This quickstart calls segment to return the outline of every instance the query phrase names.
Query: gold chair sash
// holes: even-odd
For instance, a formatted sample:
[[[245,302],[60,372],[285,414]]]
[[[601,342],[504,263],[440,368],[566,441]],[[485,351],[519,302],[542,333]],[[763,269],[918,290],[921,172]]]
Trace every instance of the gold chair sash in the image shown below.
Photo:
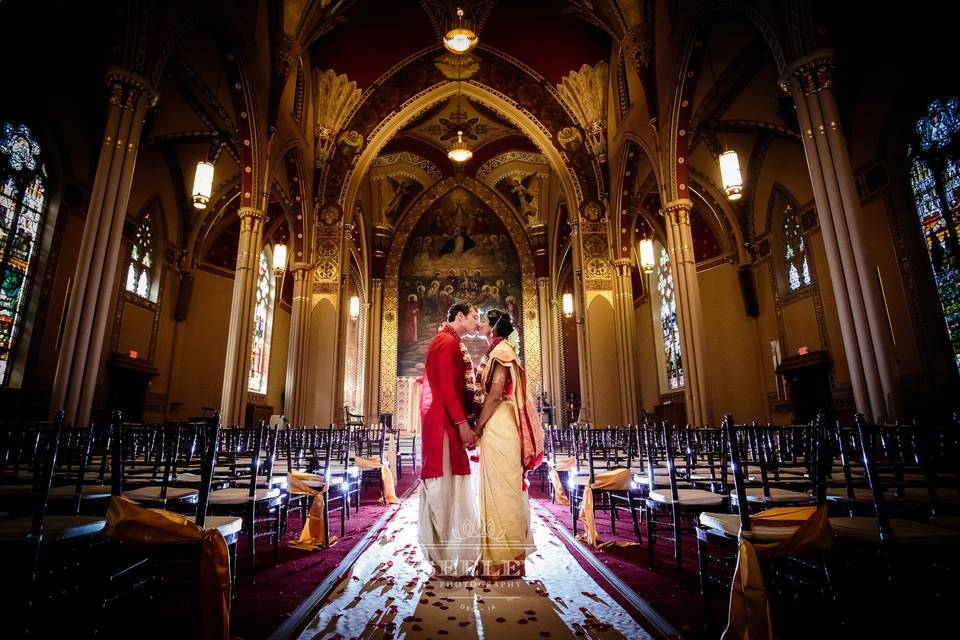
[[[325,540],[326,521],[325,516],[325,497],[329,488],[322,476],[305,472],[291,471],[288,475],[288,492],[292,494],[308,495],[313,497],[309,511],[306,515],[301,533],[296,541],[290,541],[289,546],[307,550],[315,550],[334,545],[337,541],[336,536],[328,536],[329,539]],[[307,482],[320,482],[324,483],[321,488],[310,487]]]
[[[738,560],[731,587],[727,626],[722,635],[722,640],[741,638],[748,640],[773,639],[773,629],[759,556],[782,557],[791,555],[825,553],[832,548],[832,532],[829,521],[827,507],[823,505],[818,507],[810,506],[773,508],[751,516],[751,526],[778,527],[798,527],[793,535],[786,540],[768,543],[752,543],[740,535]]]
[[[611,545],[622,546],[632,546],[638,543],[623,541],[617,542],[611,541],[601,542],[596,527],[593,490],[597,489],[613,491],[626,491],[630,489],[632,479],[630,469],[624,468],[617,468],[612,470],[599,473],[595,475],[595,482],[584,487],[584,494],[578,519],[584,523],[585,533],[577,536],[578,539],[600,549]]]
[[[566,506],[570,504],[569,500],[559,476],[559,472],[564,471],[570,471],[576,467],[576,459],[572,457],[566,457],[558,460],[555,465],[551,465],[549,473],[550,480],[554,490],[554,495],[558,504]]]
[[[130,545],[144,546],[195,543],[199,543],[201,547],[200,562],[200,579],[202,632],[204,640],[229,640],[230,594],[231,587],[228,549],[222,534],[216,529],[201,528],[183,516],[166,511],[141,508],[127,498],[112,496],[106,516],[108,525],[107,534]]]
[[[397,504],[400,502],[395,493],[395,487],[392,473],[388,465],[382,462],[379,458],[359,456],[354,456],[355,464],[362,470],[380,469],[384,490],[385,502],[388,504]]]

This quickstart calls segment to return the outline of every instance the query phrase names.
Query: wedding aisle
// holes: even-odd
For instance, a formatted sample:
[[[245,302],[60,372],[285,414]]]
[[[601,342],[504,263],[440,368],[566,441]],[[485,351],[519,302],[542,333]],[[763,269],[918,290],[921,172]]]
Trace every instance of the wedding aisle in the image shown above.
[[[532,519],[537,552],[527,561],[527,578],[488,582],[476,579],[450,582],[433,578],[417,542],[418,497],[415,491],[334,589],[299,637],[303,640],[327,638],[495,638],[652,638],[584,569],[536,513]]]

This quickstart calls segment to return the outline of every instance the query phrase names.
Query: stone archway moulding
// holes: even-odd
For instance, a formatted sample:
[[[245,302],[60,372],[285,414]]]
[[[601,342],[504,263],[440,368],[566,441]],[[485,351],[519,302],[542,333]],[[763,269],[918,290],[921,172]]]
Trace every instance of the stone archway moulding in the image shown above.
[[[520,259],[522,291],[524,363],[528,378],[529,389],[540,389],[542,376],[541,367],[540,320],[537,313],[539,307],[533,256],[525,230],[512,211],[497,194],[475,179],[461,175],[449,177],[436,184],[416,201],[401,221],[392,240],[387,258],[386,277],[384,282],[380,372],[380,412],[394,412],[396,408],[398,379],[397,372],[398,345],[399,269],[404,247],[419,220],[441,198],[454,189],[463,188],[477,197],[494,212],[506,227]]]
[[[461,94],[479,101],[511,122],[543,152],[561,182],[569,206],[577,210],[583,201],[593,201],[596,196],[584,192],[571,167],[551,140],[551,133],[541,124],[501,93],[485,85],[470,81],[463,81],[459,90]],[[456,82],[445,82],[436,85],[418,94],[405,103],[403,108],[380,123],[366,142],[358,160],[351,170],[342,190],[339,203],[342,211],[352,211],[364,175],[385,144],[417,116],[435,104],[457,95],[458,89]]]

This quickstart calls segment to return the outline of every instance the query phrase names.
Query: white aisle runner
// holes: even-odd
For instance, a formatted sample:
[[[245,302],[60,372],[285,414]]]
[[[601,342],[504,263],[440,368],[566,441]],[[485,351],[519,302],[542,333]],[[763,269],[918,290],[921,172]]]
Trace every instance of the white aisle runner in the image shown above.
[[[450,582],[433,578],[417,542],[418,498],[416,492],[406,500],[379,538],[366,550],[334,590],[300,636],[301,640],[327,638],[410,638],[439,640],[443,638],[550,638],[645,639],[650,637],[629,614],[591,578],[535,512],[532,521],[537,551],[526,563],[527,578],[487,582],[475,579]]]

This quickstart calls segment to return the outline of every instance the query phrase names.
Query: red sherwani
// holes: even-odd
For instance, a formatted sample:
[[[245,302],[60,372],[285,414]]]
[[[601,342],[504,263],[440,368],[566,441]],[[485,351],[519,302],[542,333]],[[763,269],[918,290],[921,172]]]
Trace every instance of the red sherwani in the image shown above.
[[[466,362],[460,349],[460,337],[448,326],[444,326],[429,344],[425,366],[425,374],[432,396],[432,402],[423,418],[422,429],[422,449],[423,463],[421,473],[422,480],[443,477],[443,432],[448,433],[449,455],[452,473],[456,475],[470,475],[469,460],[461,442],[456,424],[467,419],[467,402],[468,394],[465,375],[469,371],[472,375],[472,364]]]

